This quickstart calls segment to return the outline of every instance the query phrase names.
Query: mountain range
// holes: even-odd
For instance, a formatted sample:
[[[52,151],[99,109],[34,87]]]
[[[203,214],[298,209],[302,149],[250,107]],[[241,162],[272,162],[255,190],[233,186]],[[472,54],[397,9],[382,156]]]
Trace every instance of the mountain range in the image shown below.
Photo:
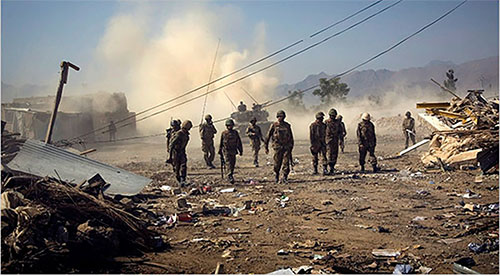
[[[459,64],[458,65],[450,61],[441,61],[435,60],[422,67],[415,67],[394,71],[385,69],[375,70],[367,70],[355,71],[348,74],[341,78],[341,82],[347,83],[350,88],[348,98],[364,97],[371,95],[382,95],[386,92],[411,93],[416,89],[425,90],[436,90],[436,86],[429,80],[432,78],[441,83],[443,82],[446,77],[445,73],[450,69],[454,69],[455,77],[459,79],[456,84],[457,91],[465,91],[469,89],[484,89],[486,95],[497,95],[499,90],[499,57],[495,56],[471,61]],[[318,74],[313,74],[308,76],[303,80],[293,84],[283,84],[278,86],[275,90],[275,98],[279,98],[288,95],[288,91],[303,90],[319,83],[319,78],[329,78],[335,75],[321,72]],[[317,104],[320,100],[311,93],[305,93],[303,100],[306,105]]]

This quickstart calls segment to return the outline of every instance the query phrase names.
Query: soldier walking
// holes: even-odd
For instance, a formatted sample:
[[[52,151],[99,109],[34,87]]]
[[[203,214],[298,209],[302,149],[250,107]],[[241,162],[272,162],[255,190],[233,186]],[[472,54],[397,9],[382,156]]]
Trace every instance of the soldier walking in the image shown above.
[[[232,119],[228,119],[225,123],[227,129],[222,132],[221,137],[219,150],[219,154],[223,154],[224,156],[226,166],[226,170],[228,174],[228,179],[231,184],[235,183],[233,175],[236,162],[236,154],[240,153],[240,157],[243,153],[243,149],[241,140],[239,135],[237,131],[233,129],[234,125],[234,121]]]
[[[377,166],[377,159],[374,152],[375,152],[376,142],[375,128],[373,124],[370,120],[370,114],[366,113],[362,113],[362,121],[358,125],[357,130],[357,134],[359,150],[359,163],[361,167],[361,171],[364,172],[365,168],[365,159],[368,152],[369,154],[369,161],[373,168],[374,173],[380,170]]]
[[[268,146],[270,141],[272,142],[272,146],[274,150],[274,162],[275,182],[278,183],[279,181],[280,171],[283,167],[283,177],[282,182],[287,183],[290,170],[291,161],[292,155],[292,150],[294,145],[294,141],[292,132],[290,124],[284,121],[286,116],[285,111],[281,110],[277,112],[277,121],[272,124],[269,130],[266,138],[264,142],[265,144],[265,151],[267,155],[269,152]]]
[[[217,132],[216,128],[213,124],[211,115],[207,114],[205,117],[205,123],[201,124],[199,129],[200,135],[202,142],[202,150],[204,153],[204,159],[208,168],[214,169],[213,161],[215,157],[214,137]]]
[[[112,142],[110,141],[115,141],[116,139],[116,135],[117,129],[113,121],[110,121],[110,123],[108,127],[109,137],[109,141]]]
[[[166,137],[167,151],[168,157],[166,163],[172,163],[172,156],[170,150],[170,144],[174,134],[181,128],[181,121],[179,120],[172,120],[170,124],[171,127],[166,130]]]
[[[315,117],[316,119],[310,126],[310,141],[311,145],[310,150],[313,156],[312,160],[313,162],[313,173],[314,175],[318,174],[319,155],[321,155],[322,162],[323,168],[323,176],[328,174],[327,166],[326,149],[325,134],[326,136],[326,125],[323,121],[324,117],[325,116],[323,112],[318,112]]]
[[[336,164],[338,155],[340,126],[339,121],[336,119],[337,115],[337,111],[333,108],[329,110],[329,119],[325,120],[326,128],[326,147],[327,157],[328,163],[330,170],[328,174],[333,176],[334,172],[334,168]]]
[[[251,147],[253,151],[254,163],[255,167],[259,167],[258,158],[258,154],[260,150],[261,145],[261,141],[264,142],[264,139],[261,130],[261,128],[256,124],[257,120],[254,116],[250,121],[250,123],[246,130],[246,133],[250,140]]]
[[[340,131],[339,138],[339,146],[341,150],[342,153],[344,153],[345,143],[345,138],[346,134],[347,134],[345,125],[343,121],[341,120],[343,119],[342,115],[338,114],[337,119],[339,122],[340,126],[339,131]]]
[[[415,122],[414,118],[411,117],[411,115],[410,111],[407,111],[405,115],[405,119],[403,121],[402,127],[404,138],[405,136],[405,149],[408,148],[409,144],[409,140],[410,138],[414,146],[415,142],[416,144],[415,137],[416,133],[415,128]]]
[[[187,162],[186,147],[188,143],[189,139],[189,132],[192,127],[192,123],[189,119],[183,122],[180,130],[174,133],[170,146],[169,150],[172,157],[172,163],[177,180],[182,188],[185,184],[187,172]]]

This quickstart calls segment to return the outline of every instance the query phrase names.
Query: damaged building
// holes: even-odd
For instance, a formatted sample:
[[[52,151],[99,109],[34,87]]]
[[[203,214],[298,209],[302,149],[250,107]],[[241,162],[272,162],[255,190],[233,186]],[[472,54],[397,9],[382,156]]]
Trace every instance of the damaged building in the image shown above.
[[[129,124],[119,130],[118,137],[120,133],[134,134],[136,130],[135,119],[135,113],[128,110],[126,97],[124,93],[113,93],[100,92],[96,93],[79,96],[64,96],[61,101],[55,126],[53,136],[54,141],[69,139],[90,132],[94,129],[105,126],[111,121],[116,121],[123,118],[132,118]],[[2,120],[7,122],[5,127],[8,131],[20,133],[23,138],[39,140],[43,140],[45,137],[51,114],[54,104],[55,96],[42,96],[38,97],[17,98],[11,103],[2,103]],[[85,142],[90,142],[107,140],[108,133],[95,132],[85,137]]]

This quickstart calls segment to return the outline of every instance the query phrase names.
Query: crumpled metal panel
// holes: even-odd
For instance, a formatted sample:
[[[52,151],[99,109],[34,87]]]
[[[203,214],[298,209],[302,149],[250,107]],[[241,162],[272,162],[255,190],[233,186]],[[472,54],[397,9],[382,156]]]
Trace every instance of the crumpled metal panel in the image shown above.
[[[75,154],[65,150],[43,142],[32,140],[26,140],[18,153],[12,161],[7,164],[10,169],[27,173],[43,177],[48,176],[65,181],[78,184],[90,178],[96,174],[100,174],[105,181],[112,185],[104,192],[107,194],[117,194],[129,196],[137,194],[148,184],[152,181],[151,179],[131,173],[131,172]]]

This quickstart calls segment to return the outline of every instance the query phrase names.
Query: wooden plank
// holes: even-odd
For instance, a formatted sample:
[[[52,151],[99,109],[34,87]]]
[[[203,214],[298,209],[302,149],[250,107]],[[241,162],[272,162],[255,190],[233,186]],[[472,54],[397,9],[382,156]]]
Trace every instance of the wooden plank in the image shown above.
[[[424,102],[420,102],[422,103],[417,103],[416,106],[417,109],[422,109],[439,108],[449,108],[450,104],[450,102],[428,102],[430,103]]]
[[[454,166],[463,163],[476,160],[477,156],[478,153],[482,151],[482,149],[474,149],[476,150],[472,150],[456,154],[448,158],[445,163],[446,163],[450,166]]]
[[[401,156],[422,146],[430,141],[431,140],[426,138],[412,146],[398,153],[398,156]]]
[[[451,128],[445,124],[435,116],[424,113],[418,113],[419,117],[421,118],[430,125],[434,128],[439,131],[449,131],[453,129]]]

